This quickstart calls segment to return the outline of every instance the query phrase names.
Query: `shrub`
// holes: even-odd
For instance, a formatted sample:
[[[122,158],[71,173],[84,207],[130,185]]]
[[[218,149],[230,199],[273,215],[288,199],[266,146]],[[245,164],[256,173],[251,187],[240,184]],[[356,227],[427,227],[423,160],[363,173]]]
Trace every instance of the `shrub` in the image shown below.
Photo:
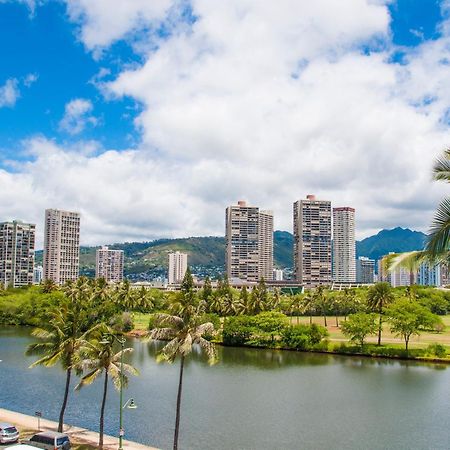
[[[435,343],[429,345],[426,350],[426,353],[430,355],[435,356],[439,358],[443,358],[447,355],[447,351],[445,346],[440,344]]]
[[[288,348],[299,350],[310,350],[314,349],[319,350],[323,350],[322,339],[324,339],[328,334],[327,330],[323,327],[316,324],[310,325],[291,325],[282,330],[282,343]],[[329,344],[325,343],[325,349]]]
[[[248,342],[248,341],[256,330],[255,323],[255,318],[250,316],[240,315],[242,316],[229,317],[225,319],[223,327],[223,343],[226,345],[242,345]]]

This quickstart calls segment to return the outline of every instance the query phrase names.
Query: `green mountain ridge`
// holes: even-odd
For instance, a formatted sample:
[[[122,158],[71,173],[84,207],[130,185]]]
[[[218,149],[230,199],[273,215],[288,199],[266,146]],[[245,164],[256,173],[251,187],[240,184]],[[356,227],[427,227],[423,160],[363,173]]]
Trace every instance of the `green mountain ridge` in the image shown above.
[[[108,248],[123,250],[125,257],[125,275],[135,275],[141,273],[150,272],[163,275],[168,265],[168,254],[173,251],[180,251],[188,254],[189,265],[206,268],[214,268],[217,273],[223,271],[225,260],[225,237],[207,236],[205,237],[195,237],[171,239],[163,239],[147,242],[128,242],[111,244]],[[382,230],[378,234],[356,242],[356,250],[357,256],[366,256],[373,259],[377,259],[390,252],[403,252],[423,249],[426,236],[424,233],[398,227],[391,230]],[[276,230],[274,234],[274,266],[280,268],[293,267],[293,236],[290,232]],[[94,247],[82,246],[80,250],[80,269],[83,274],[93,275],[95,268],[95,251],[100,246]],[[42,263],[42,251],[36,251],[36,263]]]

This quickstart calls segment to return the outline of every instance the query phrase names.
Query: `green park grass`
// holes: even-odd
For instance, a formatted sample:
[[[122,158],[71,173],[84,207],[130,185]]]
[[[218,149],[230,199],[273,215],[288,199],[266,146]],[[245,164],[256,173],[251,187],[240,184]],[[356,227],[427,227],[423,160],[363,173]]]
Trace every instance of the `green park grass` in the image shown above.
[[[446,346],[450,352],[450,315],[440,316],[446,328],[440,333],[434,332],[424,332],[417,336],[411,337],[410,344],[410,348],[423,348],[436,343]],[[327,329],[329,333],[329,341],[336,344],[349,342],[348,338],[344,336],[340,328],[336,326],[336,320],[335,316],[327,316]],[[388,322],[383,324],[382,344],[388,344],[392,347],[404,348],[404,342],[401,338],[390,333]],[[134,329],[140,331],[148,329],[149,322],[151,314],[139,313],[133,313],[134,325]],[[291,317],[291,324],[309,324],[309,316],[300,316],[298,317]],[[322,316],[313,316],[313,323],[324,326],[324,320]],[[369,336],[366,341],[369,343],[377,343],[377,336]],[[338,317],[339,324],[344,321],[344,317]]]

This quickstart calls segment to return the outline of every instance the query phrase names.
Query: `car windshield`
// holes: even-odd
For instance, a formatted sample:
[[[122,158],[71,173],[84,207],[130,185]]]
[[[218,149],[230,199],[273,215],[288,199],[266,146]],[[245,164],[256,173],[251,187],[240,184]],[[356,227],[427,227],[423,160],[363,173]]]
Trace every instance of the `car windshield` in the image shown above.
[[[14,427],[9,427],[4,429],[4,433],[9,434],[13,434],[17,432],[17,429]]]
[[[69,438],[67,437],[61,437],[63,438],[58,438],[57,441],[57,445],[61,445],[64,444],[64,443],[69,441]]]

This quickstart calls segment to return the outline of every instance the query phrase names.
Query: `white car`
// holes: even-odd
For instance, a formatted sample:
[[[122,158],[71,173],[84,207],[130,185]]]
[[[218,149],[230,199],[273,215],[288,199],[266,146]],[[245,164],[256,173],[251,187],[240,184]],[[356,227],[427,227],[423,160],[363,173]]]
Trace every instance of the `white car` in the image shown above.
[[[9,449],[26,450],[36,450],[36,447],[25,444],[16,444],[14,445],[13,445],[5,447],[3,448]]]
[[[0,423],[0,442],[1,444],[12,443],[17,442],[19,438],[19,433],[16,427],[15,426],[8,423]]]

